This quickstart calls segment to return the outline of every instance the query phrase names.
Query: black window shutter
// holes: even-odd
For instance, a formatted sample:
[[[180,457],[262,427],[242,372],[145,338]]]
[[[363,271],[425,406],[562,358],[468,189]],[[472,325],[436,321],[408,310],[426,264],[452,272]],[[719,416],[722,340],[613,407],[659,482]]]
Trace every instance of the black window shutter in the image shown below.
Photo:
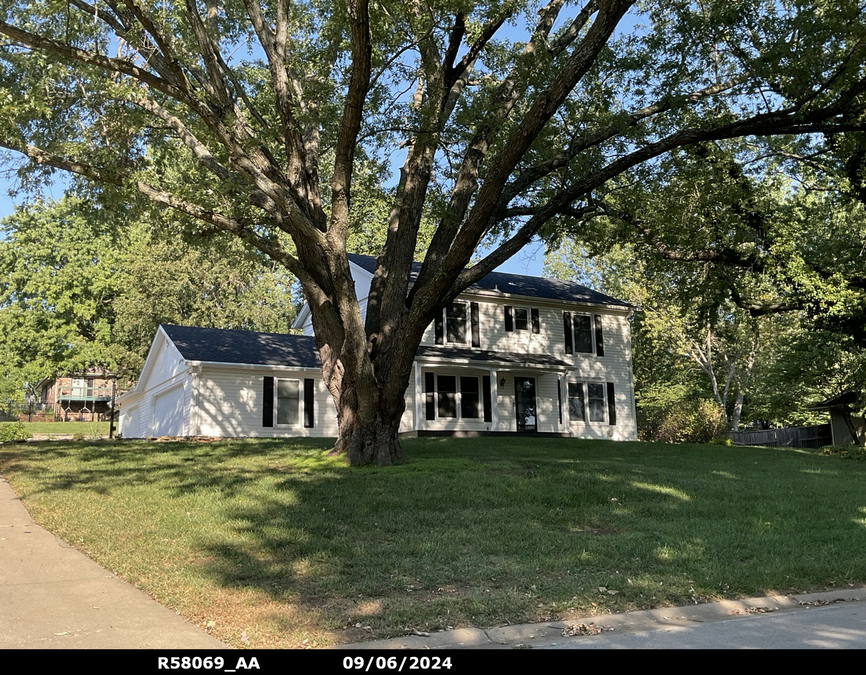
[[[512,332],[514,329],[514,315],[512,306],[505,306],[505,332]]]
[[[562,413],[562,383],[558,382],[557,386],[558,402],[559,424],[563,424]]]
[[[314,379],[308,378],[304,378],[304,426],[307,428],[314,428]]]
[[[572,324],[572,317],[570,312],[563,312],[565,350],[567,354],[573,354]]]
[[[602,325],[602,318],[599,314],[594,316],[595,326],[596,352],[597,356],[604,356],[603,336]]]
[[[471,302],[470,305],[471,333],[471,343],[473,347],[480,347],[480,329],[479,308],[479,304],[476,302]]]
[[[436,407],[435,396],[435,377],[433,372],[425,372],[425,385],[424,387],[425,397],[426,420],[435,420]]]
[[[490,376],[483,376],[482,380],[483,392],[484,420],[486,422],[492,422],[492,405],[491,382]]]
[[[435,344],[444,344],[444,328],[443,315],[441,310],[439,310],[435,319]]]
[[[263,416],[262,427],[273,427],[273,421],[274,413],[273,409],[274,401],[274,377],[263,377]]]
[[[536,308],[531,308],[531,319],[532,333],[536,334],[540,333],[540,327],[539,310]]]
[[[615,393],[614,388],[614,383],[610,382],[607,382],[607,399],[609,422],[610,425],[616,425]]]

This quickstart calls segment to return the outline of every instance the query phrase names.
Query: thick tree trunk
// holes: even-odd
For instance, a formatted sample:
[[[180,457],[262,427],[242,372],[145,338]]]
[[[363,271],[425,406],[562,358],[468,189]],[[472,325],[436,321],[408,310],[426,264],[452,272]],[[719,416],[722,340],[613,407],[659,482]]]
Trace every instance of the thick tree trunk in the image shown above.
[[[345,422],[346,416],[344,411],[344,421],[340,426],[338,439],[333,452],[345,455],[349,463],[354,466],[362,466],[374,463],[378,466],[386,466],[404,462],[404,455],[397,435],[400,421],[399,416],[386,419],[378,415],[368,418],[355,418],[349,423]]]
[[[398,438],[399,426],[405,407],[405,392],[412,360],[403,358],[398,366],[380,349],[375,355],[377,362],[373,361],[366,340],[353,339],[343,330],[332,331],[329,326],[320,324],[316,334],[322,366],[323,377],[334,401],[338,424],[338,437],[332,453],[344,455],[352,466],[361,466],[373,463],[384,466],[403,462],[404,457]]]
[[[351,466],[361,466],[374,463],[380,467],[403,462],[404,456],[398,439],[399,425],[405,406],[403,397],[393,401],[386,400],[383,389],[370,382],[358,381],[344,372],[336,391],[335,402],[338,412],[339,436],[332,452],[345,455]]]

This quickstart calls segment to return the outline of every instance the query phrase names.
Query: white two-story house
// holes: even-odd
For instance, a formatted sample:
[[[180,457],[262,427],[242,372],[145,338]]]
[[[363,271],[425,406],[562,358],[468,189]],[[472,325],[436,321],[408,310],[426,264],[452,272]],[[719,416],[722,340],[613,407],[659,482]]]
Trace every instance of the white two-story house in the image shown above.
[[[400,429],[405,434],[543,433],[586,438],[636,440],[636,431],[628,304],[571,282],[492,272],[466,291],[427,328],[417,354]],[[119,399],[123,437],[170,436],[268,437],[289,436],[335,437],[337,428],[333,402],[323,382],[308,307],[303,308],[296,322],[304,336],[168,326],[159,329],[136,387]],[[363,314],[375,264],[373,256],[348,256]]]

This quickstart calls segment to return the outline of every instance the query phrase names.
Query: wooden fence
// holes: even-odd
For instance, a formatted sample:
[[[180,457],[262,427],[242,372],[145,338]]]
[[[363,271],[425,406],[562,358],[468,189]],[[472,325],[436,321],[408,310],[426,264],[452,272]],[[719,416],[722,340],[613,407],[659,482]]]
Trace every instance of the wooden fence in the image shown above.
[[[784,447],[818,448],[832,444],[831,429],[829,424],[815,426],[783,428],[777,429],[730,432],[730,439],[734,445],[742,445]]]

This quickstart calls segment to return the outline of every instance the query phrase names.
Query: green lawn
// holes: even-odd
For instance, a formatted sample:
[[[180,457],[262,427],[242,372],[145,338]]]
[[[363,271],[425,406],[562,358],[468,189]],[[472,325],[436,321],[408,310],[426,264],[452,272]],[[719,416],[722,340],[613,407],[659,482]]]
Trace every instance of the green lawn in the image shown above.
[[[786,591],[863,584],[866,574],[866,464],[786,449],[577,441],[565,439],[496,438],[492,439],[411,439],[403,442],[410,463],[385,469],[352,469],[322,453],[328,443],[308,440],[165,443],[127,441],[0,445],[0,468],[39,523],[220,638],[239,647],[319,645],[464,626],[487,626]]]
[[[105,421],[94,422],[90,421],[78,422],[69,421],[65,422],[23,422],[24,429],[33,434],[70,434],[72,435],[81,434],[86,437],[107,436],[109,431],[109,422]],[[115,431],[117,431],[117,423],[115,423]]]

